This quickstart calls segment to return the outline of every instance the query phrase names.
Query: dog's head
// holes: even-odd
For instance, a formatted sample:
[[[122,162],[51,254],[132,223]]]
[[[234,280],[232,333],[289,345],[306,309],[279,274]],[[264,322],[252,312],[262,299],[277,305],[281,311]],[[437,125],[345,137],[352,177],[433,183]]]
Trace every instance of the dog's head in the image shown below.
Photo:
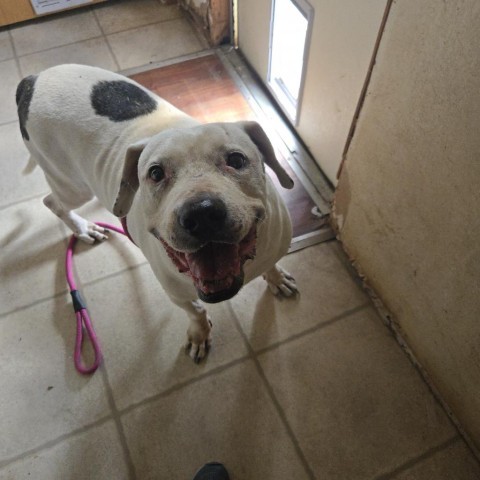
[[[171,260],[179,271],[191,277],[201,300],[212,303],[228,299],[235,295],[243,285],[243,266],[246,260],[253,259],[255,255],[257,226],[265,218],[266,202],[265,163],[275,172],[282,186],[292,188],[294,183],[277,160],[271,144],[260,125],[256,121],[202,125],[186,129],[171,129],[130,146],[127,151],[120,188],[113,210],[115,215],[121,217],[127,215],[136,194],[140,195],[149,231],[161,242]]]

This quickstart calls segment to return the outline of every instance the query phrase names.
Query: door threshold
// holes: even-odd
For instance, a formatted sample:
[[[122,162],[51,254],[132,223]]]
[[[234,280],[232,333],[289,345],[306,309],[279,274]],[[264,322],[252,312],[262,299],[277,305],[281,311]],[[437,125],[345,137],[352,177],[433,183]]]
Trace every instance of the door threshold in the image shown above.
[[[126,69],[120,70],[117,73],[128,77],[156,69],[178,64],[184,62],[191,60],[208,56],[216,53],[216,49],[206,49],[200,51],[156,62],[151,62],[147,64],[134,67]]]
[[[335,239],[335,234],[333,230],[329,227],[325,227],[321,229],[293,238],[288,253],[289,254],[308,247]]]

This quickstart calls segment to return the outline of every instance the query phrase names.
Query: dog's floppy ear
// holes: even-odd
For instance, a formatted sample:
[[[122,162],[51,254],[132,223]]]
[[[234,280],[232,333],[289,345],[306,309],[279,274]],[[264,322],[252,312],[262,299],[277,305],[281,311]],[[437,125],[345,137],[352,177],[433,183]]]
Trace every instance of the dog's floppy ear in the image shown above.
[[[272,145],[263,129],[257,121],[246,121],[244,122],[237,122],[249,136],[263,155],[264,161],[272,170],[276,175],[282,187],[289,189],[293,188],[294,183],[283,167],[281,165],[277,159]]]
[[[141,154],[150,139],[146,138],[129,146],[126,152],[120,186],[113,208],[113,214],[118,217],[124,217],[130,209],[136,192],[139,186],[138,171],[138,161]]]

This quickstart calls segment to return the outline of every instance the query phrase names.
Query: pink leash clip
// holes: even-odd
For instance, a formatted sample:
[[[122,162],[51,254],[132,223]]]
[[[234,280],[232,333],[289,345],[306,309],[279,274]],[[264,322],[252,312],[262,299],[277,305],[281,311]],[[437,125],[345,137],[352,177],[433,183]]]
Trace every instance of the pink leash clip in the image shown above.
[[[69,286],[76,317],[76,337],[74,355],[74,361],[75,367],[80,374],[90,374],[95,372],[100,364],[102,359],[102,352],[94,329],[87,311],[86,305],[81,296],[79,291],[77,290],[73,274],[73,254],[77,239],[74,235],[72,235],[67,248],[65,265],[67,282]],[[92,345],[94,352],[94,363],[90,366],[85,366],[82,360],[82,348],[84,340],[84,329]],[[121,229],[112,225],[100,222],[94,222],[98,225],[110,231],[112,230],[130,237]],[[122,225],[126,226],[126,222],[122,218]]]

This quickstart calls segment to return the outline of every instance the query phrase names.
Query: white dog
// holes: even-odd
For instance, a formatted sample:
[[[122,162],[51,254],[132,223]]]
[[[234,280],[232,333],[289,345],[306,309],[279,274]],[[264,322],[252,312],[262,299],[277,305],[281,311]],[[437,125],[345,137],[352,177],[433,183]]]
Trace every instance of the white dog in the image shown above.
[[[23,79],[18,86],[16,95],[21,132],[33,162],[42,168],[52,192],[43,201],[82,240],[88,243],[105,239],[107,232],[77,214],[73,211],[96,196],[107,210],[119,217],[127,216],[130,235],[149,261],[156,276],[172,301],[186,311],[191,321],[188,333],[190,356],[197,362],[205,356],[211,341],[211,322],[198,298],[207,303],[219,302],[235,295],[245,283],[262,274],[273,292],[289,296],[298,292],[294,279],[275,264],[287,252],[291,239],[291,222],[285,206],[265,172],[264,162],[274,171],[283,187],[292,188],[293,182],[276,159],[272,146],[259,124],[252,122],[201,124],[128,78],[98,68],[76,65],[61,65]]]

